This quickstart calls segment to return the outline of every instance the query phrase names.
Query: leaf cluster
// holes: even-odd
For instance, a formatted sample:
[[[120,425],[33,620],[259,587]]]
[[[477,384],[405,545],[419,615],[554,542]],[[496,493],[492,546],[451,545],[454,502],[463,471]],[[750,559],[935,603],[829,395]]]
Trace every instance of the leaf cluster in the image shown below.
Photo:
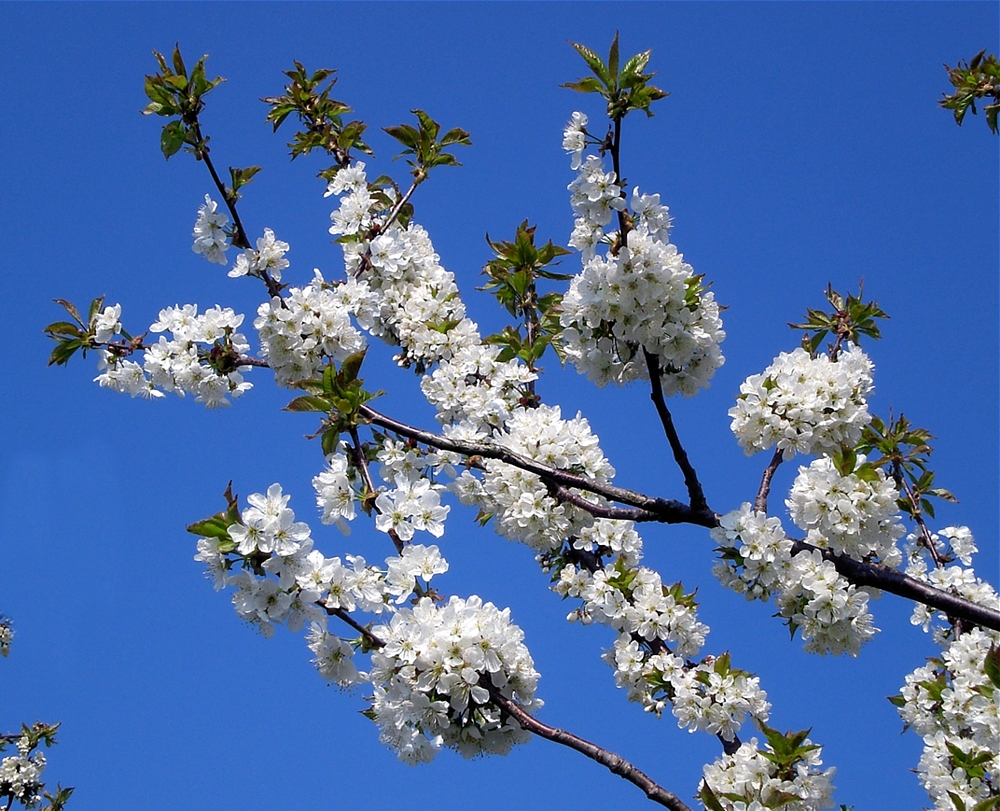
[[[882,337],[875,319],[888,319],[889,317],[875,301],[863,302],[863,280],[857,296],[849,294],[846,298],[832,289],[832,284],[828,284],[825,294],[827,300],[833,308],[832,312],[808,308],[805,322],[798,324],[789,323],[789,327],[804,331],[802,346],[815,357],[821,344],[828,334],[834,335],[835,341],[831,348],[831,356],[834,358],[844,340],[859,344],[862,335],[876,340]]]
[[[961,125],[967,112],[971,109],[973,114],[977,115],[976,100],[990,100],[983,108],[986,115],[987,125],[994,134],[1000,135],[1000,125],[997,120],[1000,109],[1000,66],[995,55],[991,54],[987,56],[985,49],[976,54],[970,62],[960,62],[954,67],[945,66],[949,80],[955,89],[954,94],[946,95],[938,102],[941,107],[952,110],[956,123]]]
[[[445,151],[446,147],[457,145],[471,146],[470,133],[460,128],[452,128],[439,137],[441,126],[424,111],[419,109],[410,110],[417,117],[418,127],[406,124],[383,128],[385,132],[398,141],[407,148],[392,160],[408,155],[414,156],[406,160],[417,183],[422,182],[432,168],[442,165],[457,166],[461,165],[452,153]]]
[[[486,284],[478,289],[490,292],[505,309],[516,318],[524,320],[527,335],[522,337],[519,325],[505,327],[501,332],[484,338],[486,343],[503,347],[497,358],[504,363],[517,357],[533,369],[550,344],[559,353],[558,343],[551,343],[562,331],[559,316],[561,309],[562,294],[555,292],[538,295],[536,280],[567,281],[573,277],[568,274],[560,274],[545,268],[555,263],[556,258],[571,253],[567,249],[553,244],[551,240],[542,246],[536,246],[534,241],[536,228],[525,220],[518,227],[513,241],[491,240],[487,233],[486,240],[496,256],[484,266],[482,273],[488,278]]]
[[[888,424],[876,415],[864,429],[857,450],[868,455],[878,454],[877,458],[869,459],[870,464],[884,468],[900,490],[909,490],[913,497],[900,496],[898,503],[901,510],[915,520],[921,512],[935,517],[934,507],[928,498],[937,498],[952,502],[958,501],[949,490],[933,486],[935,473],[928,468],[930,454],[934,451],[929,441],[935,438],[925,429],[913,426],[902,413],[894,422],[891,416]]]
[[[300,381],[297,386],[311,393],[294,398],[284,409],[293,412],[316,412],[328,414],[320,430],[312,436],[320,436],[324,456],[336,452],[340,433],[351,429],[365,421],[358,413],[362,405],[381,395],[382,391],[371,393],[363,388],[363,380],[358,377],[367,349],[346,357],[338,371],[334,363],[327,364],[321,379]]]
[[[91,301],[85,321],[78,310],[71,302],[61,299],[53,300],[68,312],[73,321],[57,321],[45,326],[44,331],[56,344],[49,357],[48,365],[66,365],[70,358],[80,349],[85,357],[88,349],[94,349],[100,346],[96,340],[96,320],[102,309],[105,297],[101,296]],[[135,339],[122,328],[121,333],[127,343],[108,347],[125,355],[134,349],[141,341],[141,336]]]
[[[352,111],[348,104],[330,97],[331,91],[337,80],[334,70],[322,68],[310,74],[301,63],[295,60],[293,69],[283,73],[291,80],[281,96],[267,97],[261,101],[271,106],[265,119],[272,123],[275,133],[293,112],[303,126],[294,135],[288,145],[292,159],[320,148],[336,158],[337,165],[319,174],[328,179],[340,168],[349,165],[352,148],[372,156],[372,149],[361,139],[367,127],[363,121],[353,120],[345,123],[344,116]]]
[[[202,56],[188,74],[178,46],[175,45],[170,64],[157,50],[153,52],[160,68],[160,72],[145,77],[145,92],[150,101],[142,112],[146,115],[153,114],[164,117],[179,117],[164,125],[161,135],[161,150],[167,159],[178,152],[185,145],[200,158],[209,139],[201,137],[197,124],[198,116],[204,105],[203,97],[225,80],[220,77],[210,80],[206,77],[204,64],[208,55]]]
[[[590,49],[580,44],[571,42],[572,47],[578,52],[594,75],[561,85],[579,92],[600,94],[607,102],[607,116],[614,121],[619,121],[632,110],[642,110],[650,118],[653,114],[650,108],[652,102],[667,97],[668,93],[648,83],[657,73],[644,73],[651,54],[651,49],[635,55],[620,66],[619,45],[619,36],[616,31],[606,62]]]

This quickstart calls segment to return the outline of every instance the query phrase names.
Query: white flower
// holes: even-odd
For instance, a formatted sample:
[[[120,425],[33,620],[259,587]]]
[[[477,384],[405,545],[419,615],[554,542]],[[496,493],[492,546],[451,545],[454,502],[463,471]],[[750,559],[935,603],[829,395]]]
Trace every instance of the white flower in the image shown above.
[[[562,147],[566,151],[572,153],[571,168],[575,171],[579,169],[582,159],[582,154],[586,146],[586,126],[589,118],[581,112],[574,112],[570,121],[565,128]]]
[[[199,212],[193,231],[193,242],[192,249],[197,253],[204,256],[208,261],[224,265],[228,262],[224,253],[229,247],[229,235],[224,228],[230,219],[225,213],[217,211],[217,203],[211,199],[209,195],[205,195],[205,203],[199,208]]]

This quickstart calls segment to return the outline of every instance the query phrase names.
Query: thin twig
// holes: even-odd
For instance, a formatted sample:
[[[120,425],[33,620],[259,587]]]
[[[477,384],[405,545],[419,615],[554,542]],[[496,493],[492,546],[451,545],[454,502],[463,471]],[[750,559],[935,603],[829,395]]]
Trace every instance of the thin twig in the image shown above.
[[[377,492],[371,476],[367,460],[364,454],[356,427],[350,427],[350,435],[354,444],[350,449],[355,466],[360,472],[366,489],[365,498],[372,496]],[[398,554],[403,554],[404,544],[395,529],[390,528],[388,533],[393,542]],[[377,515],[382,511],[373,503],[372,508]]]
[[[771,485],[771,481],[776,470],[783,460],[783,451],[777,448],[770,463],[763,473],[761,483],[756,497],[754,503],[754,511],[761,513],[767,513],[767,503]]]
[[[229,211],[234,223],[234,231],[232,237],[232,244],[236,247],[246,249],[252,249],[247,232],[241,221],[236,205],[236,200],[231,198],[227,192],[227,188],[219,176],[209,156],[210,149],[205,143],[197,117],[188,120],[199,146],[195,148],[195,157],[205,163],[215,184]],[[280,297],[281,287],[265,269],[260,277],[265,282],[270,298]]]
[[[488,690],[492,701],[520,724],[522,728],[538,736],[575,750],[609,769],[613,773],[632,783],[642,790],[649,799],[673,811],[691,811],[691,809],[674,794],[660,786],[648,776],[622,757],[567,731],[547,725],[530,715],[514,701],[504,696],[492,683],[488,676],[484,676],[480,681],[481,686]]]
[[[421,181],[416,179],[407,191],[390,212],[387,218],[379,227],[378,232],[383,233],[392,225],[397,218],[403,207],[407,203]]]
[[[582,509],[595,517],[616,520],[629,520],[637,522],[651,522],[660,520],[656,513],[639,508],[629,508],[613,507],[597,504],[561,485],[548,481],[547,486],[550,494],[559,501],[567,502]]]
[[[707,504],[704,493],[696,472],[690,462],[677,433],[663,394],[658,357],[643,348],[651,385],[651,395],[662,424],[676,463],[682,472],[689,495],[691,507],[697,512],[707,511]]]

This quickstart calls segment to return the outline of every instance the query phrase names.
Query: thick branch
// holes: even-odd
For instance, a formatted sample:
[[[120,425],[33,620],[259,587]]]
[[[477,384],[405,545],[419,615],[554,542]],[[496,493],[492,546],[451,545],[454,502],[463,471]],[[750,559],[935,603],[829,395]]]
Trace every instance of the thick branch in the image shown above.
[[[567,731],[546,725],[529,714],[514,701],[502,695],[488,677],[483,677],[479,683],[489,691],[491,700],[517,721],[522,728],[538,736],[575,750],[609,769],[613,773],[632,783],[641,789],[649,799],[673,811],[691,811],[691,809],[674,794],[661,787],[644,773],[620,756]]]
[[[718,525],[718,517],[708,509],[697,511],[689,506],[677,501],[652,497],[545,465],[494,443],[482,442],[460,441],[418,429],[390,418],[366,406],[360,406],[359,413],[373,424],[441,450],[498,460],[539,476],[547,483],[553,483],[576,488],[602,496],[612,501],[636,507],[655,515],[655,520],[665,523],[688,523],[712,528]]]
[[[659,416],[676,462],[683,474],[692,509],[698,512],[708,512],[707,503],[698,477],[681,443],[665,401],[662,389],[659,360],[657,356],[643,349],[651,384],[651,396]]]
[[[935,587],[882,564],[864,563],[842,555],[837,555],[829,550],[819,549],[824,558],[832,562],[839,573],[855,585],[874,587],[944,612],[951,618],[965,621],[1000,632],[1000,611],[973,602],[956,594]],[[803,551],[814,551],[818,548],[803,541],[795,541],[792,548],[793,554]]]

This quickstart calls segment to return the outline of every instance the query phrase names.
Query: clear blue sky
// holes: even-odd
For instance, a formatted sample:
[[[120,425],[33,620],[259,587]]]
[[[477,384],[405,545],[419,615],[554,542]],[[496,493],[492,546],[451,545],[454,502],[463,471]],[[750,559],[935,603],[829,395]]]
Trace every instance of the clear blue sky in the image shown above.
[[[336,93],[369,122],[379,170],[404,174],[381,127],[402,122],[414,106],[473,134],[461,168],[436,171],[414,202],[446,266],[456,273],[473,316],[491,330],[501,315],[474,287],[489,252],[482,236],[509,238],[522,218],[538,224],[538,235],[564,244],[573,225],[565,188],[572,175],[560,147],[562,126],[575,108],[599,118],[593,99],[557,87],[585,72],[568,39],[605,51],[616,29],[628,54],[651,47],[659,85],[672,92],[652,120],[627,119],[623,155],[626,177],[671,206],[676,244],[726,305],[726,362],[707,393],[674,403],[675,418],[715,510],[725,512],[752,498],[765,458],[746,459],[729,432],[726,414],[741,381],[797,342],[785,325],[820,303],[827,281],[847,290],[859,283],[893,316],[871,353],[876,365],[875,412],[900,411],[938,436],[935,468],[962,504],[940,508],[938,525],[969,524],[979,541],[978,572],[996,584],[998,495],[998,142],[979,115],[960,129],[934,103],[948,87],[942,65],[998,46],[996,3],[372,4],[5,4],[1,5],[0,223],[6,248],[5,376],[0,391],[0,610],[14,618],[18,635],[10,658],[0,662],[0,728],[37,718],[64,723],[48,775],[77,788],[73,809],[250,809],[355,807],[638,808],[642,795],[581,756],[537,739],[507,757],[468,762],[449,752],[429,766],[406,768],[379,744],[359,697],[324,687],[300,638],[281,631],[268,641],[244,626],[202,575],[185,524],[218,510],[227,480],[244,496],[280,480],[328,555],[356,552],[378,561],[391,552],[385,537],[359,527],[347,541],[315,522],[310,481],[322,463],[309,418],[279,412],[287,397],[256,371],[253,392],[228,411],[208,412],[188,399],[145,404],[97,388],[93,359],[49,370],[43,326],[61,315],[51,298],[121,302],[125,324],[143,330],[163,306],[192,301],[254,313],[261,290],[192,254],[190,231],[210,178],[189,155],[164,161],[158,150],[159,122],[142,117],[142,75],[155,69],[150,52],[180,43],[189,60],[210,52],[209,71],[230,80],[211,95],[203,120],[219,165],[263,165],[241,208],[251,234],[269,226],[292,246],[287,279],[305,282],[315,266],[334,277],[340,259],[326,232],[330,203],[310,161],[287,162],[283,137],[270,134],[259,98],[279,92],[292,60],[341,70]],[[881,633],[856,660],[810,658],[765,607],[721,590],[711,576],[712,544],[703,530],[645,526],[648,564],[700,593],[710,652],[732,651],[734,663],[761,675],[778,728],[810,728],[838,773],[838,801],[863,809],[918,808],[927,801],[913,774],[921,746],[885,700],[933,648],[908,622],[909,606],[889,595],[873,606]],[[440,546],[453,566],[440,587],[510,606],[542,673],[543,718],[618,751],[675,793],[689,799],[719,744],[630,706],[598,655],[612,640],[606,629],[573,627],[526,550],[475,528],[469,514],[455,510]],[[544,399],[588,416],[623,484],[669,498],[683,492],[642,386],[595,391],[571,371],[554,370],[539,386]],[[368,372],[387,393],[381,408],[429,428],[433,418],[410,375],[391,369],[382,350]],[[775,485],[787,490],[795,469],[789,464]]]

